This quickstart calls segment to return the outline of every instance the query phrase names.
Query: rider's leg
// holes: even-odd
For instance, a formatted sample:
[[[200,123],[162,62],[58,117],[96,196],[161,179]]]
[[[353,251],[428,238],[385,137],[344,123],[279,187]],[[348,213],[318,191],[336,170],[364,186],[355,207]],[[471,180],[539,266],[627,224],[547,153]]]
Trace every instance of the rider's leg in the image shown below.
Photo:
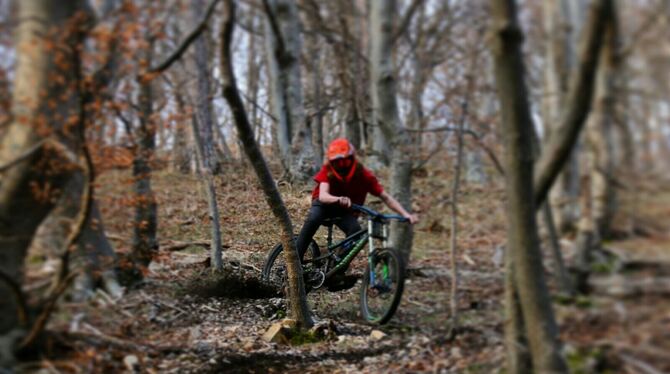
[[[357,219],[354,215],[349,212],[345,212],[345,213],[341,215],[340,219],[337,223],[337,226],[344,232],[347,237],[356,233],[362,229]],[[344,274],[348,270],[348,266],[340,270],[339,274]]]
[[[312,238],[319,228],[324,219],[327,217],[326,207],[321,203],[315,200],[311,207],[308,215],[298,236],[296,245],[300,258],[301,262]]]
[[[347,237],[361,230],[361,227],[356,218],[351,213],[347,212],[341,216],[341,220],[336,225],[344,232]]]

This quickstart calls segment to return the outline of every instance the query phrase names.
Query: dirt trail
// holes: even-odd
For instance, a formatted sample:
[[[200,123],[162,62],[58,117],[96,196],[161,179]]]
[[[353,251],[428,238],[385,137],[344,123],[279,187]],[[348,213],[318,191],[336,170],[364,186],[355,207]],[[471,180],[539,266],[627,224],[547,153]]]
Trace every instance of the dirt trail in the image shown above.
[[[503,191],[499,186],[465,186],[462,197],[458,262],[460,278],[459,293],[460,326],[454,341],[444,341],[449,313],[448,218],[446,214],[449,181],[438,173],[417,180],[415,194],[422,210],[422,222],[417,227],[410,274],[401,306],[392,321],[382,328],[363,324],[358,312],[358,284],[349,290],[333,293],[322,290],[309,294],[310,304],[318,321],[334,323],[338,333],[328,340],[291,347],[263,341],[260,336],[274,322],[283,317],[283,300],[266,294],[258,298],[203,297],[190,294],[189,287],[208,278],[203,264],[208,252],[197,245],[181,251],[162,253],[149,270],[145,284],[116,301],[101,293],[88,303],[64,302],[49,328],[61,335],[61,343],[70,348],[69,355],[48,361],[63,372],[74,372],[74,368],[91,368],[97,372],[117,372],[132,366],[147,372],[403,372],[450,372],[491,373],[503,367],[502,269],[500,261],[505,229]],[[661,371],[670,371],[670,360],[660,353],[670,351],[670,299],[668,294],[646,293],[625,296],[597,293],[574,304],[555,306],[568,356],[574,372],[633,371],[640,365],[650,365]],[[218,180],[224,243],[230,247],[223,255],[231,273],[258,274],[266,253],[278,239],[271,219],[250,174],[233,177],[224,176]],[[158,192],[161,242],[206,240],[208,230],[206,201],[194,178],[160,173],[154,181]],[[102,200],[106,225],[120,251],[129,250],[131,210],[123,192],[125,175],[105,175],[98,191]],[[658,250],[644,257],[658,262],[670,253],[668,236],[636,236],[605,244],[633,257],[646,252],[646,243],[652,242]],[[655,209],[639,209],[641,221],[670,223],[670,194],[649,194],[647,203]],[[305,191],[280,186],[297,227],[301,222],[308,206]],[[626,273],[626,277],[649,273],[654,280],[668,273],[653,273],[647,267]],[[387,334],[379,340],[369,335],[374,328]],[[363,260],[353,263],[352,272],[362,272]],[[43,266],[36,261],[30,268],[37,272]],[[237,283],[219,286],[243,288],[248,286]]]

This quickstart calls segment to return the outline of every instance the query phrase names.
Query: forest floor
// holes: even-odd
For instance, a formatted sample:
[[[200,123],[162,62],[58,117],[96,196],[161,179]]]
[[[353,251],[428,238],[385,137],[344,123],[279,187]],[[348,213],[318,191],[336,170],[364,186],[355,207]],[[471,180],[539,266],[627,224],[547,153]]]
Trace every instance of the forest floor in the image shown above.
[[[266,329],[283,317],[283,299],[256,290],[253,285],[222,281],[218,286],[222,292],[198,292],[198,286],[211,279],[207,267],[208,249],[194,245],[178,251],[163,251],[147,271],[144,283],[116,301],[101,291],[87,302],[62,301],[48,328],[62,334],[61,342],[68,350],[22,366],[27,370],[41,368],[63,372],[120,372],[131,368],[143,372],[242,372],[344,372],[440,372],[483,373],[500,372],[504,364],[503,335],[503,285],[502,254],[505,240],[504,193],[500,180],[481,185],[466,184],[459,199],[458,252],[458,293],[459,323],[454,340],[448,340],[451,272],[449,262],[450,216],[449,212],[451,180],[446,170],[430,169],[414,176],[414,210],[420,213],[405,292],[399,309],[389,324],[380,327],[364,324],[358,312],[359,283],[350,290],[335,292],[320,290],[309,294],[309,301],[318,324],[331,326],[329,339],[297,345],[270,344],[261,338]],[[573,372],[670,372],[670,265],[670,185],[668,181],[634,185],[622,190],[619,225],[632,234],[604,244],[611,256],[599,265],[599,273],[593,277],[594,293],[569,303],[556,296],[555,311],[570,364]],[[266,255],[280,237],[254,176],[243,165],[230,165],[216,180],[227,272],[257,278]],[[196,177],[157,172],[153,185],[158,201],[160,246],[209,239],[209,222],[205,194]],[[98,178],[96,192],[102,208],[106,229],[118,252],[128,252],[131,243],[133,214],[128,171],[111,171]],[[295,188],[280,182],[281,191],[293,219],[295,230],[299,230],[309,207],[309,187]],[[561,242],[568,264],[572,256],[572,239],[565,238]],[[44,263],[29,260],[31,272],[44,272]],[[361,273],[365,264],[361,258],[349,271]],[[381,210],[381,204],[369,198],[368,203]],[[552,264],[546,263],[550,279]]]

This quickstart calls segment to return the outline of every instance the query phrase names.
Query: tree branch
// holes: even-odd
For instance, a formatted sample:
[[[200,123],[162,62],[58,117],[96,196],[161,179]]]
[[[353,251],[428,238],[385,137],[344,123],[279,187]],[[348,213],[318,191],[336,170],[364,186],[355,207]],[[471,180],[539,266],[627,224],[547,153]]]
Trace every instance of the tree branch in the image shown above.
[[[204,16],[200,22],[173,52],[173,53],[156,66],[151,68],[146,72],[142,74],[142,77],[160,73],[166,70],[176,61],[181,57],[191,44],[192,42],[196,40],[205,29],[210,18],[213,13],[215,6],[218,4],[219,0],[212,0],[208,7]]]
[[[267,15],[270,26],[277,40],[277,48],[279,56],[283,56],[286,50],[285,47],[285,43],[280,29],[274,13],[272,8],[270,5],[268,0],[263,0],[263,4],[265,9],[266,16]]]
[[[406,30],[411,22],[413,16],[416,11],[423,2],[423,0],[414,0],[408,9],[398,27],[396,31],[391,38],[391,45],[395,44],[395,43]]]

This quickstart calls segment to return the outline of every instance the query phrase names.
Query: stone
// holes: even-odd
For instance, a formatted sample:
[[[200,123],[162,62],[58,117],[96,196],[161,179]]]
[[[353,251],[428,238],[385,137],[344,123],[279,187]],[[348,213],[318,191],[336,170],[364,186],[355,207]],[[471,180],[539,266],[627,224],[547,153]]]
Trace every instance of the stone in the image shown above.
[[[124,364],[129,371],[131,372],[135,372],[139,370],[139,360],[137,356],[133,355],[126,355],[123,360]]]
[[[370,338],[373,340],[377,341],[382,339],[387,336],[387,334],[379,330],[372,330],[370,334]]]
[[[287,318],[281,321],[281,325],[285,328],[291,330],[295,329],[298,327],[298,323],[297,320]]]
[[[278,322],[280,323],[275,323],[263,334],[262,339],[267,342],[272,342],[280,344],[288,344],[289,340],[287,336],[288,329],[284,326],[282,322]]]

